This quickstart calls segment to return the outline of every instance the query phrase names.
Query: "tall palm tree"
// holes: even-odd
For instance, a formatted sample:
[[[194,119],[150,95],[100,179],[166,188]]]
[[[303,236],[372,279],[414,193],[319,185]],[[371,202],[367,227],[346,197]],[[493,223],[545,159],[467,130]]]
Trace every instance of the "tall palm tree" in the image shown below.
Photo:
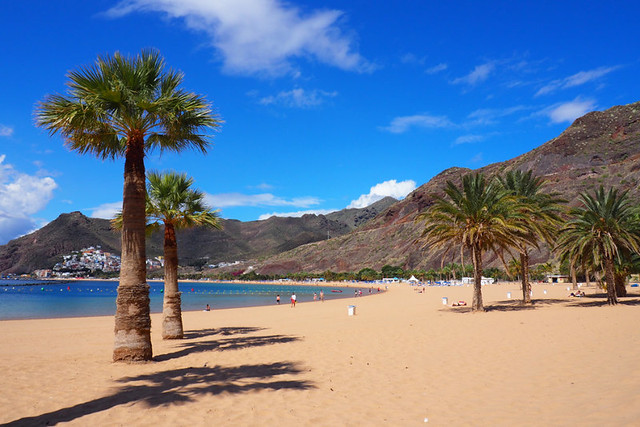
[[[561,211],[560,204],[565,202],[554,194],[549,194],[542,191],[544,179],[534,176],[532,171],[512,170],[497,178],[506,191],[520,199],[522,212],[521,220],[526,230],[527,239],[522,239],[517,247],[520,256],[519,265],[520,277],[522,285],[523,298],[522,303],[531,304],[531,286],[529,282],[529,251],[531,247],[538,248],[538,242],[542,240],[552,244],[553,235],[559,224]]]
[[[91,154],[102,159],[125,158],[124,169],[122,247],[122,263],[116,303],[115,332],[113,361],[149,360],[153,357],[150,336],[149,288],[146,282],[145,213],[146,190],[144,157],[151,150],[178,152],[192,147],[205,153],[209,144],[208,137],[204,133],[207,129],[219,126],[220,122],[212,112],[210,105],[202,96],[179,89],[183,79],[182,73],[171,70],[165,71],[165,62],[157,51],[145,50],[135,57],[126,57],[117,52],[112,56],[97,57],[95,65],[68,72],[67,96],[57,94],[49,95],[36,106],[36,123],[53,134],[59,133],[69,148],[82,154]]]
[[[560,235],[556,247],[560,254],[568,257],[576,263],[583,262],[588,265],[604,267],[605,279],[607,286],[607,299],[610,306],[618,303],[615,281],[615,263],[620,260],[621,252],[626,251],[640,254],[640,226],[638,222],[634,207],[627,196],[627,192],[618,193],[618,189],[610,188],[607,193],[602,186],[593,195],[586,193],[579,194],[582,206],[571,210],[572,218],[560,231]]]
[[[164,290],[162,339],[180,339],[184,336],[181,312],[181,298],[179,290],[177,277],[178,263],[178,252],[176,236],[176,230],[194,227],[210,227],[218,229],[223,229],[216,211],[212,211],[204,201],[204,194],[192,188],[193,180],[186,175],[173,172],[162,173],[150,172],[146,175],[148,180],[146,213],[148,222],[153,229],[164,225]]]
[[[517,199],[511,196],[495,181],[488,183],[482,173],[462,177],[462,187],[458,188],[453,182],[448,181],[445,190],[448,199],[437,196],[435,203],[417,217],[417,221],[424,221],[426,225],[423,234],[427,243],[435,249],[462,243],[471,253],[474,275],[474,289],[472,311],[484,311],[481,284],[483,262],[482,257],[483,252],[516,245],[520,240],[526,231],[518,220],[521,215]]]

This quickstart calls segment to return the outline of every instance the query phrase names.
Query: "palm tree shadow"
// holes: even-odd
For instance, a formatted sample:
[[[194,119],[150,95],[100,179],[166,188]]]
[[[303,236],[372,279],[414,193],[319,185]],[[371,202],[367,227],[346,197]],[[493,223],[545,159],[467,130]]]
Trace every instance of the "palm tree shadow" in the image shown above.
[[[180,350],[170,353],[162,354],[154,357],[154,360],[160,362],[186,356],[190,354],[212,351],[238,350],[245,348],[293,342],[301,338],[291,336],[279,335],[265,335],[261,336],[240,337],[226,338],[204,341],[186,342],[179,344]]]
[[[577,299],[568,304],[569,307],[597,307],[608,306],[607,295],[605,294],[597,294],[593,295],[588,295],[582,298]],[[618,304],[628,306],[636,306],[640,305],[640,298],[639,300],[636,295],[629,295],[625,297],[618,297]],[[631,297],[635,297],[637,298],[629,298]],[[596,301],[595,298],[599,298]]]
[[[223,336],[246,334],[263,330],[266,328],[254,327],[222,327],[220,328],[212,328],[189,331],[184,333],[184,339],[193,339],[200,338],[208,336],[217,335],[225,335]]]
[[[315,388],[312,382],[304,380],[292,380],[287,376],[298,375],[303,371],[297,363],[287,362],[255,365],[244,365],[233,367],[217,367],[182,368],[123,378],[116,381],[123,385],[110,395],[33,417],[26,417],[10,422],[6,426],[28,426],[53,425],[62,422],[67,422],[120,405],[140,403],[147,407],[178,405],[193,402],[200,396],[228,393],[238,394],[262,390],[306,390]]]
[[[497,312],[528,311],[543,307],[544,306],[560,304],[566,304],[568,300],[562,299],[533,299],[531,304],[523,304],[521,300],[516,300],[510,299],[508,300],[504,300],[496,301],[489,305],[485,305],[484,312]],[[462,313],[469,313],[473,311],[470,306],[464,306],[460,307],[454,307],[443,309],[443,311]]]

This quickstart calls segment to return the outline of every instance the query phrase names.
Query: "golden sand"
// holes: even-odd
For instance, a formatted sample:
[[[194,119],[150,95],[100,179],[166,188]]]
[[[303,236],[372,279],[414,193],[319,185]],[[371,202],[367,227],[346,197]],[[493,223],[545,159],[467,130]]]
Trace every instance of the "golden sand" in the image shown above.
[[[535,307],[523,309],[517,305],[518,285],[484,286],[485,305],[492,309],[486,313],[471,313],[467,307],[443,306],[442,297],[451,302],[471,299],[471,287],[432,287],[421,293],[407,285],[391,285],[388,293],[353,299],[303,303],[292,309],[287,305],[183,313],[187,338],[179,341],[161,341],[159,315],[152,315],[155,362],[139,364],[112,364],[113,317],[0,321],[0,423],[31,426],[64,423],[83,426],[238,425],[408,426],[413,425],[634,425],[640,424],[640,296],[626,298],[618,307],[608,307],[604,298],[591,297],[567,298],[566,285],[533,285]],[[347,316],[349,304],[357,305],[355,316]]]

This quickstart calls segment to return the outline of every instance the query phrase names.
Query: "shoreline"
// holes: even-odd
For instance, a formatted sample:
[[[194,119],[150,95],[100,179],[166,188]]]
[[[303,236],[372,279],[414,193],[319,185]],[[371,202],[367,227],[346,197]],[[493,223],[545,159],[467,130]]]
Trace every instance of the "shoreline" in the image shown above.
[[[4,289],[0,287],[0,297],[4,293],[8,299],[0,300],[0,322],[10,320],[73,318],[114,316],[116,309],[116,291],[118,283],[113,281],[91,280],[79,280],[68,282],[56,281],[34,284],[7,284]],[[311,294],[324,290],[326,300],[355,298],[349,289],[362,289],[362,296],[370,296],[362,282],[348,286],[341,282],[331,282],[308,286],[295,282],[222,282],[214,281],[202,282],[185,281],[180,284],[183,295],[182,312],[200,311],[208,304],[215,310],[275,305],[276,294],[281,294],[282,305],[289,304],[288,292],[297,292],[299,303],[311,302]],[[152,282],[150,291],[151,313],[162,313],[162,282]],[[332,292],[336,288],[340,289],[339,293]]]

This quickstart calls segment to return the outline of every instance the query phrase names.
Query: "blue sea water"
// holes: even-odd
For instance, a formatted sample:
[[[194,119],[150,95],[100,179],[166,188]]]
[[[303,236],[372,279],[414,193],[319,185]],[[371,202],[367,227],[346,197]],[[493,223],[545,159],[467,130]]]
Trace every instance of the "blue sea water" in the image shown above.
[[[0,320],[17,319],[76,317],[111,315],[115,314],[118,281],[97,281],[73,280],[68,282],[0,280]],[[324,290],[325,300],[340,298],[353,297],[354,289],[348,288],[263,284],[245,284],[210,282],[181,282],[179,286],[182,293],[182,311],[203,310],[208,303],[212,310],[223,308],[233,308],[274,304],[278,293],[281,298],[281,304],[288,304],[291,293],[295,291],[298,302],[313,301],[313,294]],[[163,282],[149,282],[150,288],[151,312],[162,312]],[[344,293],[332,293],[331,289],[341,289]]]

